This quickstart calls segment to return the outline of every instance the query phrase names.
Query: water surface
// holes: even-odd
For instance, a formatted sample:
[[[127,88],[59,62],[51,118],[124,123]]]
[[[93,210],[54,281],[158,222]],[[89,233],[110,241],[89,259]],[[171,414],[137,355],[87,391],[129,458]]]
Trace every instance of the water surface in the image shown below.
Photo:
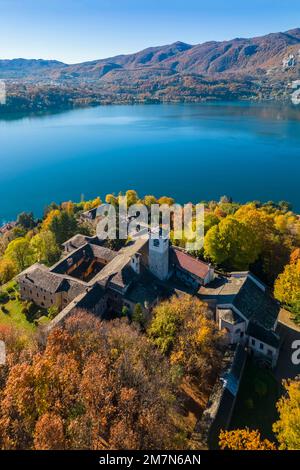
[[[0,222],[14,219],[19,212],[32,210],[37,215],[41,215],[44,207],[52,201],[79,200],[83,193],[86,199],[132,188],[141,194],[168,195],[175,197],[178,202],[185,202],[218,199],[225,194],[238,201],[245,202],[249,200],[289,200],[296,210],[300,211],[300,109],[274,105],[239,103],[218,103],[214,104],[143,105],[111,106],[74,110],[58,114],[18,118],[11,115],[9,119],[0,119]]]

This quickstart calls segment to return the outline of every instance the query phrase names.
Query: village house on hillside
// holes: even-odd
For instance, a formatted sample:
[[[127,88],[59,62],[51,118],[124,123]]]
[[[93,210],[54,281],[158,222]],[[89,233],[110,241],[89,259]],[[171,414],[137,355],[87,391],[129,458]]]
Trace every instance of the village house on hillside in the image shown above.
[[[233,273],[226,276],[217,275],[211,265],[195,258],[178,248],[170,245],[169,240],[155,234],[132,240],[119,250],[115,251],[103,246],[103,242],[96,237],[89,237],[79,234],[64,243],[65,257],[49,269],[38,262],[19,274],[21,299],[32,301],[39,306],[46,308],[57,306],[59,313],[50,324],[50,328],[64,321],[75,309],[82,308],[104,318],[109,318],[111,314],[120,314],[125,306],[130,313],[138,303],[146,316],[159,301],[175,295],[192,294],[208,303],[213,317],[221,329],[226,331],[228,344],[245,344],[251,352],[275,366],[278,356],[279,338],[275,332],[280,305],[269,295],[267,288],[249,272]]]

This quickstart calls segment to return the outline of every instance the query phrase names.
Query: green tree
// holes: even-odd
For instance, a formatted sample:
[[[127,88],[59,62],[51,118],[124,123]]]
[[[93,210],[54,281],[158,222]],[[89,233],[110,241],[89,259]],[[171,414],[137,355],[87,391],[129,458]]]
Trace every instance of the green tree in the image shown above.
[[[207,233],[209,229],[216,225],[220,222],[220,218],[219,218],[213,213],[205,213],[204,220],[204,230],[205,234]]]
[[[55,317],[59,312],[59,308],[55,305],[54,305],[48,308],[48,315],[50,319],[56,318]]]
[[[137,323],[142,327],[144,326],[144,322],[145,320],[142,307],[139,303],[135,305],[132,316],[132,320]]]
[[[260,246],[253,230],[242,222],[240,222],[232,216],[228,216],[219,223],[219,224],[212,227],[206,234],[204,242],[204,249],[205,257],[211,260],[215,263],[223,266],[228,269],[248,269],[250,264],[254,262],[258,257],[260,249]]]
[[[129,311],[128,307],[124,306],[123,305],[122,310],[121,312],[123,317],[128,317],[129,313]]]
[[[76,234],[79,230],[78,223],[73,213],[70,213],[65,211],[61,211],[60,213],[54,215],[54,216],[49,224],[49,228],[54,234],[56,242],[59,246],[64,242]]]
[[[170,353],[173,347],[179,330],[183,324],[185,312],[184,303],[180,306],[178,301],[177,303],[174,297],[169,301],[164,301],[154,308],[152,321],[148,330],[148,334],[155,345],[159,348],[162,353]]]
[[[30,266],[35,259],[34,257],[34,253],[30,245],[30,242],[25,238],[18,238],[12,241],[11,241],[6,249],[4,256],[7,259],[11,260],[15,265],[18,271],[19,272]]]
[[[35,223],[34,217],[32,212],[29,213],[23,212],[22,213],[18,215],[17,222],[17,224],[24,228],[26,230],[30,230],[35,227],[36,224]]]
[[[54,236],[53,232],[49,231],[42,231],[31,238],[30,245],[35,255],[36,260],[39,262],[43,262],[46,264],[51,265],[59,259],[60,254],[60,250],[56,242],[55,236]]]

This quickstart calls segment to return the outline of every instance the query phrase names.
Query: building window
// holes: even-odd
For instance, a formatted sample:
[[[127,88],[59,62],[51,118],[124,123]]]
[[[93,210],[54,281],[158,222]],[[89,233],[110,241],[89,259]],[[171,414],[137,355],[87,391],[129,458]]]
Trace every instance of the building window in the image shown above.
[[[241,330],[239,329],[237,329],[235,333],[236,334],[240,334]]]
[[[267,355],[272,357],[273,355],[273,351],[269,349],[267,351]]]
[[[241,332],[240,335],[241,338],[245,337],[244,336],[244,332]]]
[[[260,343],[260,349],[263,350],[264,348],[264,344],[262,343]]]
[[[252,339],[251,342],[252,345],[255,346],[255,339]]]

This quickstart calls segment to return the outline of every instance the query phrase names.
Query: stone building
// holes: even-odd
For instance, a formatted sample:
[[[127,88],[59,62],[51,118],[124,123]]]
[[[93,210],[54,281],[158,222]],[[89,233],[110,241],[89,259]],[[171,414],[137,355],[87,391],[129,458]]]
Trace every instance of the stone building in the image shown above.
[[[181,249],[171,246],[168,240],[159,235],[135,238],[117,252],[104,246],[102,241],[95,237],[88,237],[79,234],[64,243],[65,257],[50,268],[37,263],[21,273],[19,279],[21,298],[32,301],[41,307],[48,308],[56,305],[60,312],[50,325],[55,325],[69,315],[77,308],[84,308],[104,318],[121,313],[124,306],[132,313],[138,303],[146,315],[158,302],[175,294],[180,295],[188,293],[196,296],[209,304],[212,316],[218,324],[219,328],[226,331],[228,344],[234,345],[241,342],[255,355],[263,358],[273,366],[277,363],[279,339],[275,332],[280,305],[270,295],[266,287],[250,273],[232,273],[226,276],[217,274],[211,265],[193,257]]]
[[[199,293],[200,297],[210,305],[215,312],[215,317],[220,329],[226,331],[228,343],[232,345],[240,342],[246,345],[253,355],[261,358],[273,367],[275,366],[278,358],[279,348],[279,337],[276,333],[277,322],[280,309],[280,305],[270,294],[266,286],[252,274],[248,272],[242,272],[238,273],[232,273],[228,276],[216,276],[213,282],[200,288]]]

